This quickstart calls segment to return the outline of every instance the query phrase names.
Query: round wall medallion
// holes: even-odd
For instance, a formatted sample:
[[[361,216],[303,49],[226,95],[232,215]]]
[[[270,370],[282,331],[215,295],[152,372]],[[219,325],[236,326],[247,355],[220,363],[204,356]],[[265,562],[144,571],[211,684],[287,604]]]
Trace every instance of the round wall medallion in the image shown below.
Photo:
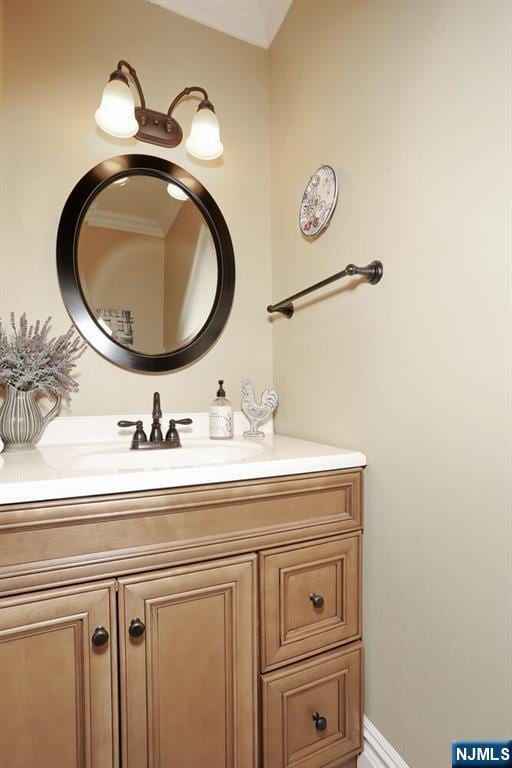
[[[327,165],[321,165],[308,181],[302,199],[299,220],[300,229],[306,237],[314,237],[320,234],[328,225],[336,206],[338,194],[338,186],[336,174],[333,168]]]

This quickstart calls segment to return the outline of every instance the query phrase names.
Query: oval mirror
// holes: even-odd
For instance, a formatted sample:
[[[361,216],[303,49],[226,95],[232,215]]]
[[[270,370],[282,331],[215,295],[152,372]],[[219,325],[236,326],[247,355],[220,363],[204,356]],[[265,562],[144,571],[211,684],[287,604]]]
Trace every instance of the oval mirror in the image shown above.
[[[90,345],[112,362],[130,369],[158,372],[181,368],[204,354],[219,336],[227,320],[233,300],[235,276],[233,249],[227,225],[216,203],[199,181],[182,168],[156,157],[140,155],[124,155],[104,161],[87,173],[73,189],[62,212],[57,239],[57,267],[62,295],[73,322]]]

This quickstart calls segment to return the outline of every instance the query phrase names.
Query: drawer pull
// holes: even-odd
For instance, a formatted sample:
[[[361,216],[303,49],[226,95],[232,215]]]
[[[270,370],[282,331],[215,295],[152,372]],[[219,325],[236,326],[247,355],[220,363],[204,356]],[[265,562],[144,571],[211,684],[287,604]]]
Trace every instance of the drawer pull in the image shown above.
[[[102,626],[98,626],[95,630],[93,634],[91,639],[92,643],[95,647],[101,647],[107,644],[109,639],[109,632]]]
[[[312,718],[315,723],[315,727],[317,730],[322,732],[326,730],[327,726],[327,721],[325,717],[321,716],[318,712],[313,712]]]
[[[324,605],[324,597],[315,593],[311,593],[309,597],[312,603],[315,608],[322,608]]]
[[[139,617],[132,619],[130,624],[129,631],[130,636],[135,639],[142,637],[145,631],[145,625]]]

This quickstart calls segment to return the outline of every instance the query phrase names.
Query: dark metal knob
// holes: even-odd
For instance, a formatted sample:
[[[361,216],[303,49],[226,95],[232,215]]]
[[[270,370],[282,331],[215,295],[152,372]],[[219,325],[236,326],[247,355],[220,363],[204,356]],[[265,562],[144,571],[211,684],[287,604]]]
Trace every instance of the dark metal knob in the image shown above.
[[[109,639],[109,633],[104,626],[98,626],[95,630],[92,636],[92,644],[96,647],[101,647],[108,643]]]
[[[325,717],[321,716],[318,712],[313,712],[312,718],[315,724],[315,727],[317,730],[322,732],[326,730],[327,726],[327,721]]]
[[[324,605],[324,597],[315,593],[311,593],[309,597],[315,608],[322,608]]]
[[[135,618],[131,621],[129,629],[129,633],[131,637],[136,639],[142,637],[145,631],[145,625],[139,618]]]

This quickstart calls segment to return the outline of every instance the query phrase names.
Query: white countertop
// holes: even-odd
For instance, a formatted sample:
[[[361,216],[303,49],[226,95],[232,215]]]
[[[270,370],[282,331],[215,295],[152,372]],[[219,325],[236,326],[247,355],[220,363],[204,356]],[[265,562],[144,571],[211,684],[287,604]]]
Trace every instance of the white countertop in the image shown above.
[[[288,475],[366,466],[366,457],[358,451],[310,442],[273,433],[271,425],[264,425],[265,439],[247,441],[241,434],[248,424],[238,412],[235,416],[235,438],[227,441],[208,441],[207,414],[173,414],[174,419],[190,415],[195,419],[192,427],[179,427],[183,449],[157,451],[130,451],[132,430],[119,430],[115,425],[120,416],[59,418],[50,424],[36,449],[9,451],[0,454],[0,505],[18,503],[140,491]],[[149,432],[149,421],[146,416],[145,425]]]

